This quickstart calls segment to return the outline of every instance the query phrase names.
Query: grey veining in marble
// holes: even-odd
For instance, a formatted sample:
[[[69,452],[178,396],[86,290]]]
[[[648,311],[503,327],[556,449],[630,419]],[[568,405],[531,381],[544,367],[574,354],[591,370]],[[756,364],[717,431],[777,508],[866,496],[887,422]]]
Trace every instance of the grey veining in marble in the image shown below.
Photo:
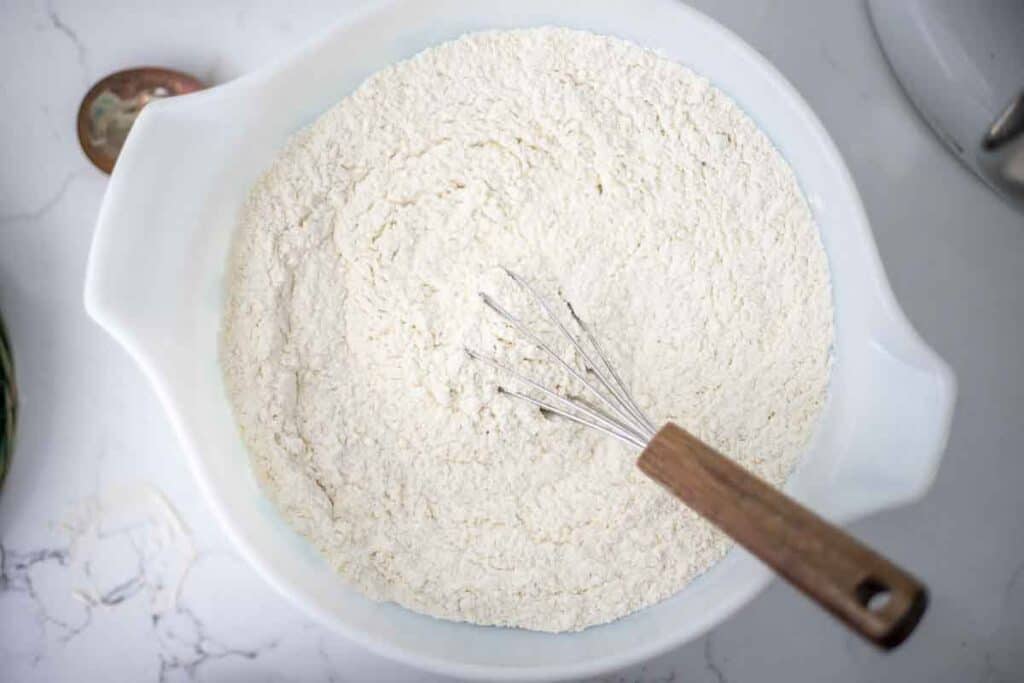
[[[15,681],[367,681],[434,681],[439,679],[378,658],[324,630],[277,596],[234,554],[200,498],[156,401],[132,362],[85,315],[81,300],[86,255],[106,180],[78,152],[73,123],[79,99],[91,83],[112,70],[143,64],[160,64],[194,73],[210,83],[227,81],[282,54],[346,9],[347,3],[313,0],[280,3],[93,0],[0,0],[0,303],[12,337],[22,393],[22,421],[15,461],[0,497],[0,679]],[[923,681],[995,683],[1024,680],[1024,508],[1019,491],[1024,478],[1024,353],[1024,216],[1015,213],[950,157],[906,101],[874,41],[861,2],[698,0],[694,4],[741,35],[770,59],[800,90],[834,137],[859,184],[894,291],[916,327],[958,373],[960,396],[947,455],[933,490],[918,504],[855,524],[853,531],[920,574],[932,586],[932,606],[920,630],[899,651],[885,656],[859,641],[780,582],[710,635],[655,660],[600,680],[627,683],[778,681]],[[180,514],[187,543],[154,501],[138,491],[152,491]]]

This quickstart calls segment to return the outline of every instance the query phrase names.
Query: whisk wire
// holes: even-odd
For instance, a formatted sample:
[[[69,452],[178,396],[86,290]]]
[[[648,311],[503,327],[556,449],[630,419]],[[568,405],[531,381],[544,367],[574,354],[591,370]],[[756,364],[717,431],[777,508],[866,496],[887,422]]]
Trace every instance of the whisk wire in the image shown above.
[[[499,386],[498,391],[502,393],[535,405],[543,412],[551,413],[582,425],[599,431],[614,437],[627,444],[641,449],[645,447],[647,442],[640,439],[632,433],[619,429],[605,426],[598,423],[589,421],[567,411],[561,410],[529,395]]]
[[[658,430],[635,402],[626,385],[605,354],[602,347],[588,325],[578,315],[571,303],[565,302],[574,320],[587,337],[600,359],[618,387],[625,404],[636,417],[649,431],[652,436]]]
[[[578,411],[591,420],[597,422],[610,430],[623,431],[639,439],[643,438],[640,433],[617,422],[610,416],[581,402],[571,400],[531,379],[494,359],[467,348],[465,350],[471,359],[480,361],[508,375],[518,381],[535,389],[564,407],[564,409]],[[543,409],[547,409],[553,412],[560,412],[555,407],[539,401],[530,401]],[[499,386],[499,391],[516,397],[518,393]]]
[[[631,417],[635,427],[640,429],[642,434],[644,426],[650,428],[653,434],[653,428],[635,405],[626,391],[623,396],[623,387],[617,387],[600,372],[597,364],[576,337],[563,323],[545,299],[527,281],[508,269],[504,269],[507,275],[537,303],[549,321],[567,338],[583,359],[587,368],[612,396],[626,416]],[[590,339],[592,345],[606,367],[617,381],[617,375],[612,369],[599,345],[573,310],[570,304],[566,304],[579,326]]]
[[[480,296],[485,305],[490,308],[513,325],[518,331],[529,339],[555,361],[573,377],[577,380],[595,397],[614,414],[619,421],[631,426],[635,430],[639,428],[632,416],[616,403],[608,398],[601,392],[582,374],[568,363],[543,340],[533,332],[517,317],[510,313],[485,293],[480,292]]]
[[[523,278],[505,268],[506,274],[540,307],[548,321],[565,336],[583,359],[587,372],[594,376],[608,395],[597,388],[518,318],[485,293],[479,293],[483,303],[541,349],[587,389],[609,412],[600,409],[578,398],[566,397],[517,372],[494,359],[467,348],[466,352],[471,359],[484,362],[521,383],[538,391],[557,405],[514,390],[499,386],[500,393],[528,402],[546,413],[557,415],[612,436],[629,445],[639,448],[645,447],[656,431],[630,394],[624,382],[611,364],[592,331],[581,319],[572,306],[566,301],[570,313],[592,347],[601,363],[596,362],[580,341],[562,322],[545,299]]]

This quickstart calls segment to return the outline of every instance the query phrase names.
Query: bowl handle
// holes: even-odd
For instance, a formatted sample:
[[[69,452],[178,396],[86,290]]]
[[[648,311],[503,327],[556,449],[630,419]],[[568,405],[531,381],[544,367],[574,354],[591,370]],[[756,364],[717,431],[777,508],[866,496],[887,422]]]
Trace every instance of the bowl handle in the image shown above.
[[[911,503],[923,496],[934,480],[947,442],[956,393],[956,379],[951,369],[916,333],[900,314],[901,320],[887,326],[889,333],[868,341],[868,350],[856,371],[860,376],[854,410],[852,446],[858,457],[841,458],[832,474],[828,506],[835,520],[852,520],[889,508]]]
[[[99,213],[86,272],[84,296],[87,313],[134,354],[143,349],[151,354],[170,346],[181,332],[180,321],[169,321],[169,311],[181,311],[198,267],[189,256],[198,250],[182,248],[208,232],[211,218],[204,213],[205,197],[217,183],[221,170],[215,162],[235,131],[224,131],[202,117],[202,104],[218,94],[210,91],[151,102],[136,119],[116,164]]]

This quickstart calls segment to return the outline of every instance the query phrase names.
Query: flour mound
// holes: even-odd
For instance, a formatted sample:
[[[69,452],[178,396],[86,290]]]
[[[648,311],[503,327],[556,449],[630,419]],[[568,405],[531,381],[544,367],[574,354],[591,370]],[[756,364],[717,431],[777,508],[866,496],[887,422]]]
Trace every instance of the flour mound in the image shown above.
[[[314,544],[341,576],[369,596],[439,617],[549,631],[575,630],[618,618],[673,594],[726,553],[728,540],[641,474],[625,446],[495,393],[504,378],[464,354],[466,346],[497,356],[551,386],[565,385],[565,375],[479,303],[482,289],[520,313],[530,309],[499,267],[521,272],[550,297],[565,297],[595,329],[643,408],[657,422],[672,419],[777,486],[783,483],[810,437],[825,399],[830,366],[832,307],[826,258],[796,180],[770,142],[731,100],[685,67],[621,40],[550,28],[469,35],[381,71],[294,138],[252,191],[241,215],[230,271],[221,348],[226,383],[254,469],[286,519]]]

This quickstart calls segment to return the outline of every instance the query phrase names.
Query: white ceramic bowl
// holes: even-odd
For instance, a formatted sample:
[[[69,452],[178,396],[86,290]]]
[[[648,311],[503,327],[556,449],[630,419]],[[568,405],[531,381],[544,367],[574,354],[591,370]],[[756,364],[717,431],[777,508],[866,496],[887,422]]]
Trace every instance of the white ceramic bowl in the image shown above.
[[[574,634],[555,635],[446,622],[367,600],[341,582],[302,539],[291,532],[261,492],[252,474],[222,384],[217,357],[225,262],[239,206],[252,184],[288,138],[377,70],[432,45],[473,30],[557,24],[621,37],[660,51],[711,79],[755,119],[793,167],[820,227],[833,274],[837,336],[831,394],[816,437],[787,487],[794,496],[834,521],[846,522],[921,497],[934,477],[947,435],[956,387],[950,370],[916,335],[895,302],[883,272],[857,191],[832,141],[802,99],[775,69],[740,39],[702,15],[672,0],[486,3],[469,0],[398,0],[347,18],[284,61],[224,86],[148,106],[131,132],[115,170],[101,210],[88,269],[85,297],[88,313],[126,348],[150,379],[171,420],[204,495],[243,555],[282,593],[339,632],[373,650],[414,666],[464,677],[488,679],[547,679],[600,673],[649,658],[697,636],[727,618],[766,586],[771,574],[747,553],[736,550],[675,597],[621,620]]]

